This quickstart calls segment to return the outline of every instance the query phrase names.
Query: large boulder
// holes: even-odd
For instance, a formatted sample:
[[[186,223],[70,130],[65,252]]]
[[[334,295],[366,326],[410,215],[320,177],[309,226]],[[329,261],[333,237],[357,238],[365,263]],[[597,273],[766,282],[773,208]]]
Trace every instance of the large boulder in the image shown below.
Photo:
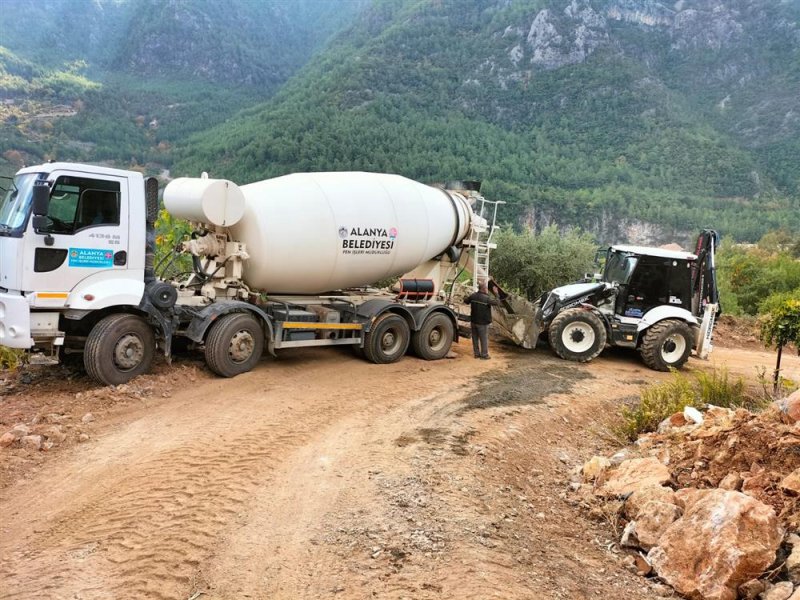
[[[614,470],[605,472],[598,480],[597,494],[604,497],[610,497],[627,496],[635,491],[650,487],[660,487],[671,480],[670,470],[655,457],[628,459],[623,462]]]
[[[647,557],[657,574],[682,595],[693,600],[737,600],[737,587],[762,573],[774,560],[783,535],[777,516],[772,508],[740,492],[717,489],[682,491],[677,494],[678,502],[684,504],[684,515],[669,526]]]
[[[800,421],[800,390],[797,390],[784,399],[776,401],[773,404],[781,414],[781,418],[785,423],[792,424]]]

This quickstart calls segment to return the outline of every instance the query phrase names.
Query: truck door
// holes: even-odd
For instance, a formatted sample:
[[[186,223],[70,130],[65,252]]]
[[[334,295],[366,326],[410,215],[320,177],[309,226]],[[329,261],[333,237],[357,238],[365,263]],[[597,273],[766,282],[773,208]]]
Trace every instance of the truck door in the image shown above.
[[[119,177],[54,172],[51,176],[52,185],[46,226],[30,234],[26,249],[32,250],[33,260],[26,260],[26,289],[59,293],[69,292],[82,281],[105,271],[126,269],[128,261],[128,199],[127,180]]]

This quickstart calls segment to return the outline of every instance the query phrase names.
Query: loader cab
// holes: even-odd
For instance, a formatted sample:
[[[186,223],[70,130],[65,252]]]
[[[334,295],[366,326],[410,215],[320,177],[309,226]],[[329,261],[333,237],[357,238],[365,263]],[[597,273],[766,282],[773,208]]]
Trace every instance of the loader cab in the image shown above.
[[[692,266],[696,257],[689,253],[653,248],[626,246],[613,246],[608,250],[603,278],[605,282],[615,284],[619,289],[616,300],[615,312],[618,316],[630,318],[640,318],[653,308],[666,305],[691,310]]]

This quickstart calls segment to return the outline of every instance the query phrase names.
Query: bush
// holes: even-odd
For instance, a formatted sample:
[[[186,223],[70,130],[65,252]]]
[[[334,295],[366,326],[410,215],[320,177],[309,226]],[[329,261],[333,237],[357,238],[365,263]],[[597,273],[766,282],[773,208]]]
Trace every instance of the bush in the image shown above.
[[[3,346],[0,346],[0,369],[9,369],[13,370],[22,365],[25,361],[25,356],[24,352]]]
[[[743,407],[756,408],[763,402],[747,393],[746,384],[742,377],[731,378],[725,369],[708,372],[695,370],[690,377],[674,370],[670,380],[648,386],[642,390],[639,405],[622,409],[622,421],[616,429],[616,433],[632,442],[641,434],[655,431],[663,420],[688,406],[699,408],[711,405],[727,408]]]
[[[491,273],[500,285],[534,300],[544,292],[559,286],[577,281],[592,267],[597,247],[591,235],[577,230],[571,230],[564,235],[554,227],[547,227],[539,235],[528,232],[520,234],[505,230],[497,237],[497,249],[492,253]]]

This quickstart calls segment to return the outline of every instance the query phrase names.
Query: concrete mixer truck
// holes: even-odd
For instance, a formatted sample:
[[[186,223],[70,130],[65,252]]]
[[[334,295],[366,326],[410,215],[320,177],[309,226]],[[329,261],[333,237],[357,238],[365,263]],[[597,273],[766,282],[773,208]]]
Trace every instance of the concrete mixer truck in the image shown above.
[[[311,346],[352,346],[372,363],[394,363],[410,350],[425,360],[443,359],[458,335],[458,315],[447,300],[447,282],[455,280],[462,256],[472,253],[478,272],[486,272],[496,207],[482,197],[476,184],[427,186],[396,175],[365,173],[316,173],[294,174],[245,185],[205,177],[173,179],[163,191],[164,206],[173,216],[191,222],[193,233],[175,249],[191,266],[185,274],[169,279],[159,277],[154,266],[155,222],[159,209],[159,183],[136,172],[71,163],[52,163],[21,169],[11,181],[0,205],[0,345],[29,351],[34,362],[54,363],[66,355],[81,355],[87,374],[102,384],[121,384],[148,370],[158,349],[170,359],[173,339],[181,338],[204,353],[207,364],[218,375],[229,377],[251,370],[265,351]],[[379,280],[400,276],[392,292],[366,287]]]

